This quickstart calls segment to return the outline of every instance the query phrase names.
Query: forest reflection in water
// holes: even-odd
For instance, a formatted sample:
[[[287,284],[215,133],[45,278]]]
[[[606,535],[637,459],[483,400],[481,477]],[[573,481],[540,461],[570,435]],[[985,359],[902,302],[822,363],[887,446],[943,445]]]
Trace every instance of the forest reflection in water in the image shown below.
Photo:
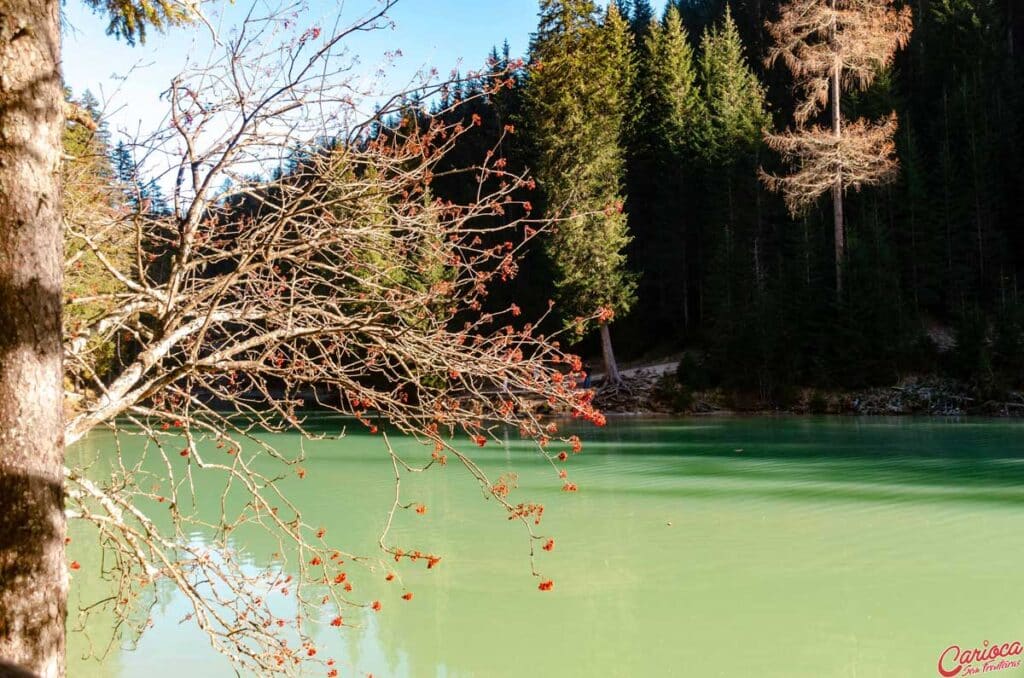
[[[1013,592],[1024,553],[1020,527],[1024,512],[1024,424],[1013,421],[762,417],[755,418],[611,419],[605,429],[583,429],[585,448],[568,466],[579,493],[565,494],[550,469],[511,433],[506,445],[473,452],[488,473],[519,472],[516,500],[545,503],[543,532],[557,538],[557,549],[539,555],[539,567],[556,583],[552,593],[540,593],[529,569],[526,533],[486,501],[467,473],[455,465],[403,481],[403,496],[428,505],[428,514],[400,516],[393,531],[394,540],[444,555],[439,568],[402,567],[403,584],[416,595],[409,603],[379,576],[356,575],[358,591],[384,603],[382,614],[355,615],[358,628],[322,628],[316,633],[320,652],[337,658],[342,675],[409,676],[859,676],[933,675],[940,652],[953,643],[970,647],[1024,638],[1024,624]],[[306,480],[288,480],[310,524],[321,524],[349,550],[372,553],[393,492],[390,464],[377,437],[350,433],[344,440],[307,445]],[[152,606],[153,627],[132,651],[124,638],[100,661],[79,658],[88,651],[86,635],[73,631],[69,640],[71,676],[224,676],[232,672],[192,623],[179,623],[187,612],[185,600],[167,583],[140,604],[139,615]],[[75,609],[105,595],[98,573],[101,553],[82,526],[74,526],[71,556],[83,564],[73,583],[69,628],[75,629]],[[254,569],[272,566],[274,545],[242,532],[236,543]],[[72,450],[102,475],[111,440],[99,432]],[[109,638],[110,616],[92,616],[87,630],[94,643]],[[324,417],[318,425],[333,430],[344,422]],[[282,434],[275,443],[286,448],[299,440]]]

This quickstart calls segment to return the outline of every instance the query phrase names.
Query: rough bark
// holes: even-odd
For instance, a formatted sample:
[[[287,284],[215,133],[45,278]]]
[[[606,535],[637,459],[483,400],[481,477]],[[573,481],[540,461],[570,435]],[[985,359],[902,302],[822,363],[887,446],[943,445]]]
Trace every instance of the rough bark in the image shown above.
[[[613,349],[608,323],[604,322],[600,324],[600,333],[603,359],[605,370],[605,375],[603,386],[617,386],[622,384],[622,378],[618,368]]]
[[[62,376],[61,321],[62,260],[61,199],[59,177],[63,100],[59,67],[59,3],[55,0],[0,0],[0,657],[44,678],[65,675],[64,643],[67,579],[64,557]]]

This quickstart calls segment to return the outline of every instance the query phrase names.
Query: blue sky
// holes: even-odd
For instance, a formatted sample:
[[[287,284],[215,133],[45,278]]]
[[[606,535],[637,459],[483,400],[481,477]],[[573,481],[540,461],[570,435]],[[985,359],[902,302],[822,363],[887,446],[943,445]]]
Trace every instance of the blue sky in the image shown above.
[[[107,20],[89,10],[81,0],[68,0],[64,6],[65,20],[63,71],[66,83],[78,94],[88,88],[107,105],[106,112],[115,132],[146,131],[158,122],[167,108],[158,98],[172,76],[180,71],[188,54],[209,50],[209,34],[198,28],[172,28],[165,34],[151,32],[145,45],[132,47],[105,34]],[[355,47],[369,76],[389,50],[400,49],[403,55],[391,70],[395,82],[405,82],[422,67],[435,67],[444,75],[461,62],[463,71],[481,68],[491,47],[508,39],[513,55],[523,55],[536,24],[537,0],[400,0],[390,13],[395,28],[361,35]],[[340,13],[345,24],[376,4],[375,0],[310,0],[297,21],[325,25]],[[236,24],[254,0],[211,0],[204,5],[212,22],[226,28]],[[278,4],[278,0],[255,0],[261,5]]]

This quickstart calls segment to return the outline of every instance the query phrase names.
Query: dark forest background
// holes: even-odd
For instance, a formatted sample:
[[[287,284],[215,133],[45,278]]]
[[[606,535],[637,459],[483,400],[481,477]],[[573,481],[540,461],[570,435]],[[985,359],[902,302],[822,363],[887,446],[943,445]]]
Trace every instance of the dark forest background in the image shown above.
[[[612,325],[618,353],[624,360],[656,357],[686,349],[695,352],[689,375],[695,388],[710,384],[758,391],[772,401],[794,385],[852,388],[893,383],[906,374],[941,372],[992,391],[1021,386],[1024,378],[1024,305],[1021,298],[1024,268],[1024,156],[1021,149],[1024,115],[1024,11],[1011,0],[922,0],[912,3],[914,31],[909,45],[868,92],[843,98],[848,115],[877,118],[894,109],[901,121],[896,141],[901,174],[894,184],[847,194],[847,278],[842,298],[835,296],[830,200],[824,197],[807,217],[791,220],[779,195],[765,190],[756,177],[757,166],[773,169],[778,160],[760,144],[716,156],[664,140],[651,93],[637,92],[637,119],[626,139],[626,208],[631,235],[628,266],[640,275],[636,304]],[[775,18],[779,3],[772,0],[733,0],[728,6],[737,29],[744,61],[762,84],[775,130],[791,126],[793,105],[790,74],[781,66],[767,70],[762,60],[768,49],[765,21]],[[521,94],[527,83],[523,73],[516,88],[467,104],[486,121],[479,134],[482,149],[508,120],[528,128]],[[699,82],[702,35],[723,25],[727,4],[724,0],[685,0],[677,5],[690,41]],[[543,256],[536,256],[515,294],[538,308],[552,294]],[[624,8],[638,44],[666,9],[638,0]],[[528,134],[507,150],[514,165],[532,166]],[[640,46],[636,51],[639,75],[658,66]],[[511,55],[497,51],[492,57],[500,69]],[[598,352],[595,343],[585,345],[588,355]],[[736,88],[750,87],[737,75]]]
[[[770,132],[792,127],[794,98],[791,76],[781,65],[769,68],[763,62],[769,47],[765,22],[778,17],[777,0],[684,0],[662,4],[636,0],[620,3],[633,42],[628,119],[618,142],[626,164],[621,188],[629,232],[626,267],[636,275],[634,303],[610,325],[620,360],[639,361],[686,354],[680,375],[690,388],[714,386],[757,393],[765,403],[782,403],[794,387],[853,388],[892,384],[911,374],[943,374],[994,395],[1024,385],[1024,211],[1020,199],[1024,192],[1024,12],[1014,0],[913,0],[913,30],[909,45],[867,91],[843,96],[844,115],[877,119],[895,110],[900,120],[896,140],[900,171],[895,183],[846,194],[847,249],[842,296],[835,293],[831,200],[825,195],[805,217],[791,218],[780,196],[764,188],[757,170],[778,171],[779,159],[757,135],[734,133],[731,126],[763,121]],[[481,118],[446,162],[449,167],[471,166],[498,143],[511,171],[534,170],[543,151],[529,101],[531,58],[496,46],[479,77],[465,77],[439,101],[409,101],[401,124],[438,115],[457,121]],[[491,293],[496,307],[516,301],[527,316],[545,311],[556,286],[550,251],[539,245],[529,252],[517,279]],[[438,197],[471,202],[477,186],[464,172],[449,180],[441,171],[433,188]],[[665,16],[680,17],[686,49],[673,41]],[[595,336],[582,339],[579,349],[598,365],[600,349]],[[129,177],[134,173],[122,150],[115,152],[117,173]],[[543,182],[528,198],[539,212],[545,207]],[[512,70],[506,86],[490,92],[497,73]]]

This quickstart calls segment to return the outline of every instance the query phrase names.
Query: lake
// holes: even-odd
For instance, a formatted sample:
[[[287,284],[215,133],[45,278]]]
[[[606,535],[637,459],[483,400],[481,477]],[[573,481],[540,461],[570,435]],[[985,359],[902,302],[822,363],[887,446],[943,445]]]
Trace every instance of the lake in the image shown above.
[[[949,646],[975,647],[1024,639],[1024,605],[1019,597],[1024,549],[1024,423],[1014,421],[787,417],[731,418],[645,419],[612,418],[604,429],[581,428],[586,448],[567,465],[579,492],[564,493],[556,476],[512,433],[504,448],[492,445],[473,453],[492,478],[508,469],[520,473],[512,501],[539,501],[546,506],[541,532],[557,539],[553,552],[538,551],[538,566],[555,584],[551,592],[540,592],[530,570],[526,532],[493,504],[458,463],[403,480],[403,499],[427,505],[427,513],[401,512],[392,530],[393,540],[444,556],[436,569],[410,564],[401,566],[402,584],[416,596],[406,603],[399,587],[378,576],[354,574],[357,590],[385,605],[380,615],[345,612],[359,628],[322,628],[316,632],[321,656],[336,656],[341,676],[656,676],[858,677],[935,676],[940,654]],[[287,481],[309,523],[323,525],[340,546],[372,555],[394,492],[391,465],[378,436],[350,433],[344,440],[308,444],[307,478]],[[153,626],[132,651],[122,640],[101,661],[80,658],[110,635],[103,616],[69,637],[70,676],[210,678],[234,674],[192,623],[180,623],[187,607],[173,588],[160,587],[151,601]],[[87,526],[72,523],[70,556],[83,564],[73,583],[69,629],[75,626],[74,610],[105,595],[96,576],[101,556]],[[110,433],[96,432],[69,452],[102,476],[112,445]],[[255,566],[267,565],[272,544],[242,544]],[[297,447],[297,437],[280,434],[275,442],[281,449]],[[1024,676],[1024,666],[984,675]],[[342,420],[320,420],[325,431],[342,427]],[[406,443],[402,450],[429,457]]]

